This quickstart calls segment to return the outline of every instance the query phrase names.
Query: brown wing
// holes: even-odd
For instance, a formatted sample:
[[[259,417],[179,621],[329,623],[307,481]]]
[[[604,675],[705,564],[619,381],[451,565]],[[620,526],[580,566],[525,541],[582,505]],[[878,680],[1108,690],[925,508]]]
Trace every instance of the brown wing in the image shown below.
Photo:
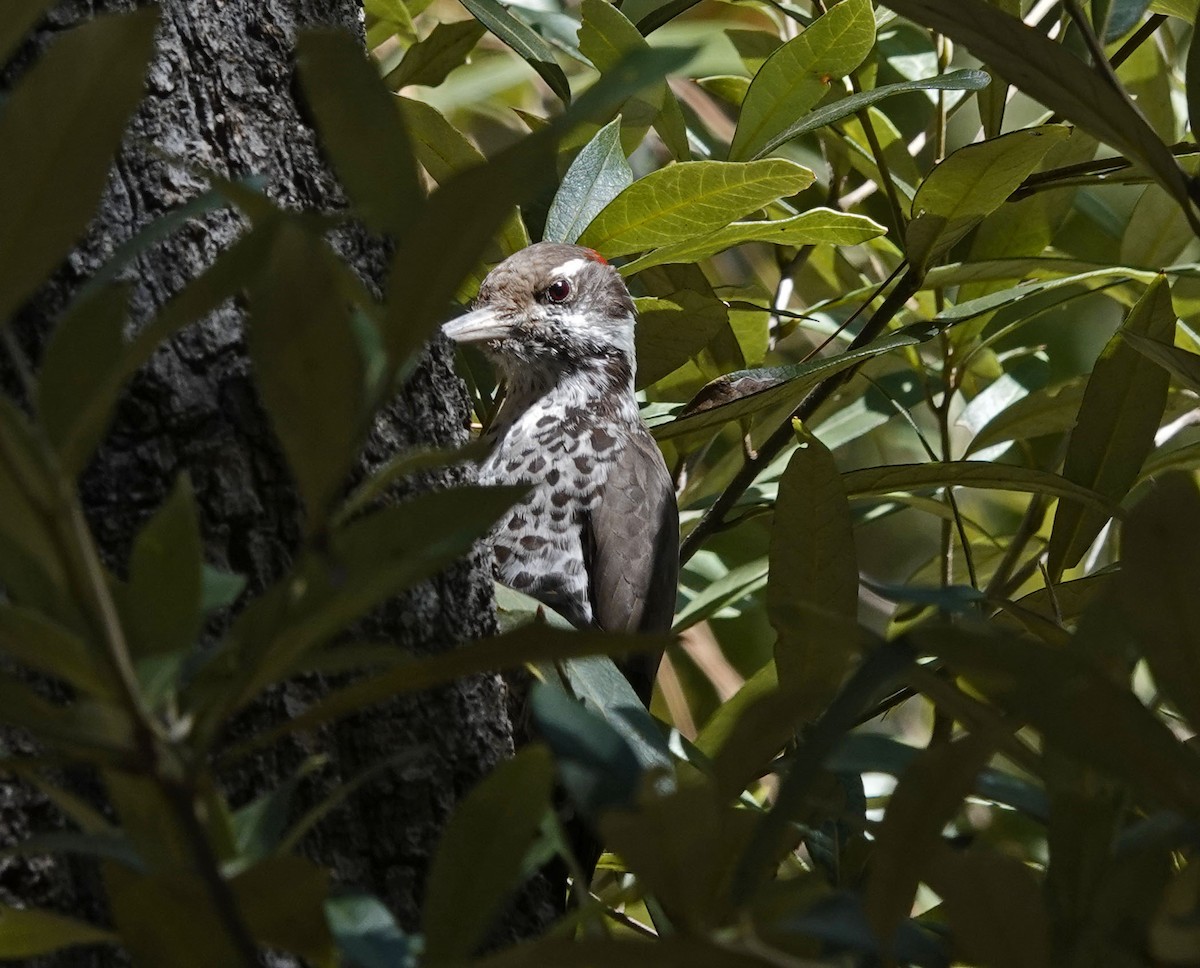
[[[595,625],[609,631],[660,633],[670,629],[674,613],[679,571],[679,522],[674,487],[662,457],[651,436],[639,426],[613,466],[585,526],[584,551],[590,582],[589,591]],[[644,702],[648,704],[660,656],[632,656],[621,668]]]

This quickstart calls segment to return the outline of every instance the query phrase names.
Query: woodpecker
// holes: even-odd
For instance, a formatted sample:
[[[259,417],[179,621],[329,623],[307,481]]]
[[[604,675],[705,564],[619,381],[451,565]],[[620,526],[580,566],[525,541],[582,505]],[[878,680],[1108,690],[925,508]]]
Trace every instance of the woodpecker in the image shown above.
[[[543,242],[526,247],[501,263],[485,278],[471,311],[443,325],[443,333],[459,343],[478,343],[502,376],[507,391],[496,418],[484,435],[493,445],[479,472],[482,483],[534,485],[531,492],[493,531],[496,578],[555,609],[577,627],[627,632],[666,632],[674,614],[679,564],[679,523],[673,484],[660,451],[641,421],[634,392],[634,303],[620,275],[595,251],[575,245]],[[621,668],[643,702],[648,705],[658,664],[658,656],[627,661]]]

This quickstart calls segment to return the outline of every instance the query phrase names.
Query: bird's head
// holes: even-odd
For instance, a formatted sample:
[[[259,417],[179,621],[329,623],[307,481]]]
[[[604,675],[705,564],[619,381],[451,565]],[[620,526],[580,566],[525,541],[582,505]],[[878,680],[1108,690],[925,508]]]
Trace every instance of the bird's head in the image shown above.
[[[634,304],[620,275],[596,251],[571,244],[540,242],[517,252],[495,267],[484,280],[471,311],[443,325],[443,333],[458,342],[478,344],[508,378],[527,376],[532,368],[552,379],[570,373],[597,368],[618,369],[632,377],[634,362],[633,330],[635,319]]]

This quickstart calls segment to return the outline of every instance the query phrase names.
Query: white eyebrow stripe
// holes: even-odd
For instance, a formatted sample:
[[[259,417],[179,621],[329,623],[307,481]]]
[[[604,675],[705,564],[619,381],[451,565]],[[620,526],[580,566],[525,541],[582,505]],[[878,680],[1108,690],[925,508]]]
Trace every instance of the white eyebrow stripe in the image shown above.
[[[554,271],[555,278],[572,277],[576,274],[586,265],[588,260],[581,258],[576,258],[568,261],[557,267]]]

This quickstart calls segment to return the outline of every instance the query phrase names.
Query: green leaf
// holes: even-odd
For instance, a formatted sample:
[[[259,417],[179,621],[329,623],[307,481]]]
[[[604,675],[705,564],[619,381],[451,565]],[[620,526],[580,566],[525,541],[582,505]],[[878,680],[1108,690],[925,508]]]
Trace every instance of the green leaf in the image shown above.
[[[542,819],[549,808],[554,776],[554,761],[544,746],[529,745],[499,767],[461,802],[446,826],[428,876],[422,921],[429,963],[467,958],[481,945],[512,891],[519,885],[526,856],[535,844]]]
[[[202,546],[197,508],[190,480],[184,474],[178,480],[168,499],[137,536],[130,561],[129,582],[120,595],[122,616],[126,625],[131,651],[138,657],[184,651],[193,646],[201,627],[202,611]]]
[[[1166,277],[1160,277],[1134,306],[1118,333],[1109,341],[1093,369],[1081,403],[1077,424],[1071,434],[1063,471],[1065,478],[1117,504],[1136,481],[1140,468],[1154,447],[1154,439],[1167,401],[1169,373],[1125,343],[1123,333],[1128,332],[1168,342],[1173,336],[1176,318]],[[1111,515],[1073,505],[1058,506],[1049,545],[1049,572],[1055,579],[1080,560]]]
[[[129,288],[122,285],[101,290],[72,306],[56,326],[45,353],[38,386],[38,414],[49,438],[56,449],[65,472],[73,476],[81,472],[100,439],[79,436],[79,429],[102,433],[106,429],[116,402],[116,395],[103,392],[104,375],[116,366],[124,350],[123,331],[127,316]],[[103,411],[81,427],[77,420],[78,411],[89,407],[99,408]]]
[[[1065,433],[1074,427],[1085,387],[1081,380],[1073,380],[1057,386],[1035,390],[1004,409],[980,429],[966,449],[967,456],[993,446],[1012,441],[1022,441],[1050,434]]]
[[[462,0],[463,6],[495,35],[524,59],[542,78],[564,104],[569,104],[571,99],[569,82],[555,58],[553,48],[528,25],[497,0]]]
[[[677,633],[708,619],[724,608],[752,595],[766,585],[769,571],[767,556],[762,556],[731,569],[718,579],[706,582],[677,614],[672,630]],[[728,700],[712,715],[715,719],[728,704]]]
[[[99,664],[83,639],[46,616],[31,609],[9,604],[0,604],[0,651],[25,666],[64,680],[83,692],[110,699],[115,695],[114,683],[108,668]]]
[[[620,137],[621,119],[620,115],[600,130],[577,155],[568,169],[550,206],[543,236],[543,240],[573,243],[601,210],[633,182],[632,172],[621,147]]]
[[[117,944],[119,939],[112,931],[53,912],[29,908],[23,910],[0,905],[0,960],[33,958],[78,945]]]
[[[1159,688],[1192,724],[1200,723],[1200,598],[1196,593],[1200,579],[1200,548],[1195,539],[1200,527],[1200,497],[1190,475],[1170,474],[1159,480],[1149,494],[1132,510],[1121,531],[1121,569],[1114,579],[1114,588],[1123,614],[1133,631]]]
[[[1110,516],[1117,511],[1116,506],[1101,495],[1056,474],[1018,466],[977,461],[948,461],[917,464],[896,464],[864,468],[847,472],[842,477],[847,494],[852,497],[877,496],[897,492],[954,486],[1036,493],[1067,499]]]
[[[1051,955],[1049,918],[1041,884],[1033,869],[1017,857],[980,847],[958,850],[939,846],[930,858],[921,858],[925,879],[941,899],[963,961],[1003,968],[1050,968],[1055,963]]]
[[[1044,125],[1012,132],[990,140],[960,148],[935,167],[919,188],[913,202],[913,218],[906,231],[906,252],[911,265],[923,270],[1003,203],[1041,162],[1047,151],[1070,135],[1070,129],[1062,125]]]
[[[788,141],[854,114],[895,95],[926,90],[956,90],[971,91],[980,90],[990,84],[990,77],[981,70],[959,70],[933,77],[890,84],[853,94],[808,113],[805,117],[794,121],[781,131],[770,138],[765,145],[756,152],[754,158],[761,158],[769,154]]]
[[[896,0],[888,5],[898,13],[950,37],[1025,93],[1145,167],[1191,217],[1187,180],[1169,149],[1124,94],[1116,89],[1103,73],[1084,63],[1058,42],[982,0]]]
[[[359,968],[396,968],[417,963],[421,946],[420,939],[411,939],[401,931],[391,913],[383,903],[371,895],[350,894],[328,899],[325,905],[326,918],[338,948],[343,957]]]
[[[665,297],[640,297],[635,300],[638,317],[635,333],[635,345],[637,362],[636,387],[641,388],[653,384],[676,370],[702,351],[729,322],[726,307],[717,299],[685,288]]]
[[[149,7],[125,16],[100,16],[60,36],[22,80],[0,108],[0,144],[7,146],[0,156],[0,312],[1,326],[55,267],[86,228],[99,201],[129,117],[138,104],[158,22],[158,8]]]
[[[1196,43],[1197,33],[1197,25],[1200,25],[1200,8],[1198,8],[1189,19],[1193,21],[1192,41],[1189,46],[1185,64],[1185,90],[1189,121],[1189,126],[1194,130],[1200,126],[1200,43]]]
[[[301,856],[270,856],[234,878],[229,882],[240,914],[253,937],[265,946],[294,953],[317,965],[334,964],[335,953],[332,935],[324,915],[324,906],[328,896],[330,875],[327,870]]]
[[[857,624],[859,575],[851,515],[841,475],[830,451],[796,421],[797,446],[781,478],[771,530],[769,578],[766,597],[767,613],[778,637],[774,647],[776,670],[781,687],[796,690],[805,687],[796,705],[811,718],[828,705],[857,656],[858,633]]]
[[[393,101],[358,41],[345,30],[303,31],[297,45],[300,76],[307,101],[314,116],[324,150],[329,153],[337,173],[367,224],[377,231],[402,235],[425,197],[417,177],[410,141]]]
[[[705,235],[773,201],[796,194],[812,183],[814,175],[810,170],[787,160],[772,159],[753,163],[732,163],[709,161],[678,163],[652,172],[632,184],[603,209],[583,234],[579,243],[595,249],[609,258]]]
[[[871,0],[842,0],[813,22],[797,36],[775,50],[756,74],[745,97],[729,152],[729,161],[744,161],[760,156],[777,135],[818,103],[830,88],[832,79],[839,79],[854,71],[863,61],[875,43],[875,19]]]
[[[6,395],[0,395],[0,551],[0,564],[6,585],[20,588],[42,599],[60,600],[56,592],[66,591],[67,581],[55,538],[47,521],[57,508],[51,498],[56,492],[54,480],[45,465],[27,417]],[[26,565],[34,573],[22,576]]]
[[[917,756],[904,772],[889,800],[883,821],[878,827],[864,898],[865,912],[876,937],[881,939],[885,956],[891,947],[899,925],[908,916],[927,866],[943,844],[942,829],[958,812],[993,750],[993,746],[986,737],[972,734],[953,742],[930,747]]]
[[[650,48],[639,32],[618,7],[604,0],[582,0],[580,7],[581,22],[578,32],[580,53],[587,58],[602,75],[613,68],[622,58],[635,51],[644,51]],[[635,92],[621,110],[623,120],[621,144],[627,154],[636,149],[647,130],[660,115],[665,97],[669,95],[664,82],[648,85],[644,91]]]
[[[900,348],[917,345],[933,337],[938,330],[927,327],[910,327],[881,339],[862,349],[798,364],[732,373],[710,383],[702,393],[706,401],[698,406],[699,397],[689,405],[689,410],[671,422],[654,428],[654,436],[659,440],[666,440],[686,434],[718,427],[727,422],[790,403],[798,404],[811,389],[826,378],[869,359]]]
[[[1040,732],[1047,742],[1081,763],[1129,784],[1142,805],[1149,799],[1193,813],[1200,804],[1200,759],[1177,739],[1123,684],[1119,684],[1084,650],[1044,646],[1025,639],[960,628],[916,632],[921,647],[941,657],[981,693]]]
[[[641,762],[626,738],[627,733],[617,729],[610,718],[572,698],[564,689],[538,682],[530,693],[530,711],[539,736],[554,753],[558,774],[576,809],[593,820],[606,811],[630,807],[636,798],[643,771]]]
[[[205,615],[217,610],[231,606],[241,595],[248,583],[243,575],[225,571],[204,563],[201,574],[201,611]]]
[[[318,754],[308,758],[276,788],[260,795],[234,812],[230,820],[238,862],[248,865],[261,860],[274,853],[281,843],[292,808],[292,802],[299,784],[308,775],[324,766],[328,758]]]
[[[339,288],[332,256],[322,241],[296,225],[281,226],[267,264],[250,289],[251,319],[247,339],[258,387],[305,503],[310,530],[322,523],[357,452],[364,427],[364,365]]]
[[[1181,387],[1200,394],[1200,356],[1173,345],[1169,342],[1150,338],[1139,333],[1126,331],[1122,334],[1125,341],[1137,351],[1168,371]]]
[[[485,32],[485,27],[474,19],[437,24],[428,37],[409,48],[400,64],[384,78],[385,85],[394,91],[410,85],[418,85],[434,87],[440,85],[451,71],[462,65]]]
[[[749,242],[763,242],[776,245],[798,246],[823,244],[840,245],[854,245],[885,234],[886,228],[868,217],[824,208],[815,208],[803,213],[782,219],[767,221],[734,222],[708,235],[656,249],[620,268],[621,275],[628,277],[653,266],[678,262],[695,262],[734,246]]]

